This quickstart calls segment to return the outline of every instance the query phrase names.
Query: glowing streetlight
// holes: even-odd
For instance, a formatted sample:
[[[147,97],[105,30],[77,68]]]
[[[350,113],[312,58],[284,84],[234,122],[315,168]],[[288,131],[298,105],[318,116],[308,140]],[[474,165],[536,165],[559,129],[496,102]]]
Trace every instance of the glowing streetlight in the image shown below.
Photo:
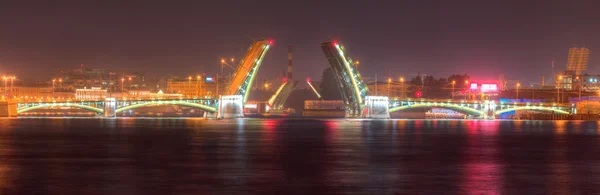
[[[519,98],[519,90],[520,84],[521,83],[517,82],[516,87],[516,97],[517,101]]]
[[[454,87],[456,83],[456,82],[454,79],[452,82],[452,101],[454,98]]]
[[[233,63],[235,59],[233,57],[229,60]]]
[[[123,77],[121,80],[122,85],[121,86],[121,98],[124,98],[124,83],[125,79]]]

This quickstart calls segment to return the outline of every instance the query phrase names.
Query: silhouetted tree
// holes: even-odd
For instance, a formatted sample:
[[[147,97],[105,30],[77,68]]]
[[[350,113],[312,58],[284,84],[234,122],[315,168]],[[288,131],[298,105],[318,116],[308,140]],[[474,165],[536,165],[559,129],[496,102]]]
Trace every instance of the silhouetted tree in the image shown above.
[[[319,86],[321,95],[324,100],[340,100],[342,99],[340,91],[337,83],[335,79],[332,71],[331,68],[325,68],[323,72],[321,82]]]

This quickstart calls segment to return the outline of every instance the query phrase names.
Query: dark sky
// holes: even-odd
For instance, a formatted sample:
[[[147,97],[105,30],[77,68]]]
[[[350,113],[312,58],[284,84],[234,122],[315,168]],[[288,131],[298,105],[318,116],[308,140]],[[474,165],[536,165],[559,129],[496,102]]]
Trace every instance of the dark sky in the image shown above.
[[[551,60],[556,60],[557,70],[564,69],[568,48],[574,45],[585,46],[591,48],[590,73],[600,74],[600,33],[600,3],[595,1],[514,0],[463,1],[459,0],[421,1],[248,1],[145,1],[60,1],[49,3],[38,1],[0,1],[0,72],[15,72],[19,77],[31,78],[57,71],[61,68],[75,67],[79,65],[129,71],[139,70],[152,74],[168,74],[185,76],[199,72],[215,73],[219,68],[220,57],[240,56],[240,45],[245,51],[250,41],[244,34],[275,39],[275,44],[268,54],[261,68],[260,79],[277,77],[287,68],[287,45],[294,45],[294,74],[296,79],[319,78],[322,70],[328,65],[318,43],[331,39],[340,40],[347,48],[352,58],[360,60],[362,76],[385,75],[385,65],[389,66],[391,76],[411,77],[418,73],[444,77],[454,73],[467,73],[480,80],[494,80],[503,72],[507,79],[538,83],[542,76],[551,77]]]

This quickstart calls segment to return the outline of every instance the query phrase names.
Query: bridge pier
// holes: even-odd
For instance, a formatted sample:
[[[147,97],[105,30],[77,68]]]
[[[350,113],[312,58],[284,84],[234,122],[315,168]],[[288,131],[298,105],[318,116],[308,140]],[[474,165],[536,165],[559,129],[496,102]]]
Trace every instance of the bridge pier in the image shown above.
[[[105,99],[104,110],[104,117],[110,118],[115,117],[116,117],[116,99],[114,98],[107,98]]]
[[[389,101],[388,97],[384,96],[366,96],[365,99],[365,109],[363,113],[363,118],[380,119],[388,119],[390,118],[389,109]]]
[[[242,118],[244,117],[243,110],[243,96],[241,95],[225,95],[220,97],[218,110],[217,113],[217,118],[221,119],[223,118],[227,119],[232,118]]]
[[[16,100],[8,99],[10,100],[0,101],[0,117],[16,117],[18,116],[17,107],[17,102]]]

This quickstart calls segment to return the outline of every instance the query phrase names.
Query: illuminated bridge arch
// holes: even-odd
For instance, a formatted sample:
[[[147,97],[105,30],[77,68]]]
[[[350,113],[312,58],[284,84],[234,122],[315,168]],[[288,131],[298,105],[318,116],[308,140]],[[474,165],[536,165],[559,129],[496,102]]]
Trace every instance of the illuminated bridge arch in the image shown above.
[[[17,112],[18,114],[29,111],[39,109],[57,106],[74,107],[87,110],[98,113],[104,113],[104,111],[103,109],[85,105],[73,103],[43,103],[34,106],[22,108],[23,109],[18,109]]]
[[[415,108],[444,108],[456,111],[463,112],[470,114],[472,114],[478,116],[483,116],[484,112],[481,111],[476,109],[465,106],[448,103],[416,103],[416,104],[400,106],[398,107],[390,108],[389,111],[390,113],[403,110]]]
[[[207,105],[196,103],[187,102],[181,101],[151,101],[153,102],[148,102],[137,104],[133,104],[118,108],[117,108],[115,112],[118,113],[128,110],[137,108],[146,107],[156,106],[165,105],[177,105],[196,108],[209,112],[217,112],[217,108]]]
[[[557,107],[551,107],[531,106],[521,106],[519,107],[515,107],[502,109],[495,111],[496,116],[497,115],[501,114],[518,110],[526,110],[539,111],[554,112],[560,114],[569,114],[571,113],[563,110],[562,110]]]

